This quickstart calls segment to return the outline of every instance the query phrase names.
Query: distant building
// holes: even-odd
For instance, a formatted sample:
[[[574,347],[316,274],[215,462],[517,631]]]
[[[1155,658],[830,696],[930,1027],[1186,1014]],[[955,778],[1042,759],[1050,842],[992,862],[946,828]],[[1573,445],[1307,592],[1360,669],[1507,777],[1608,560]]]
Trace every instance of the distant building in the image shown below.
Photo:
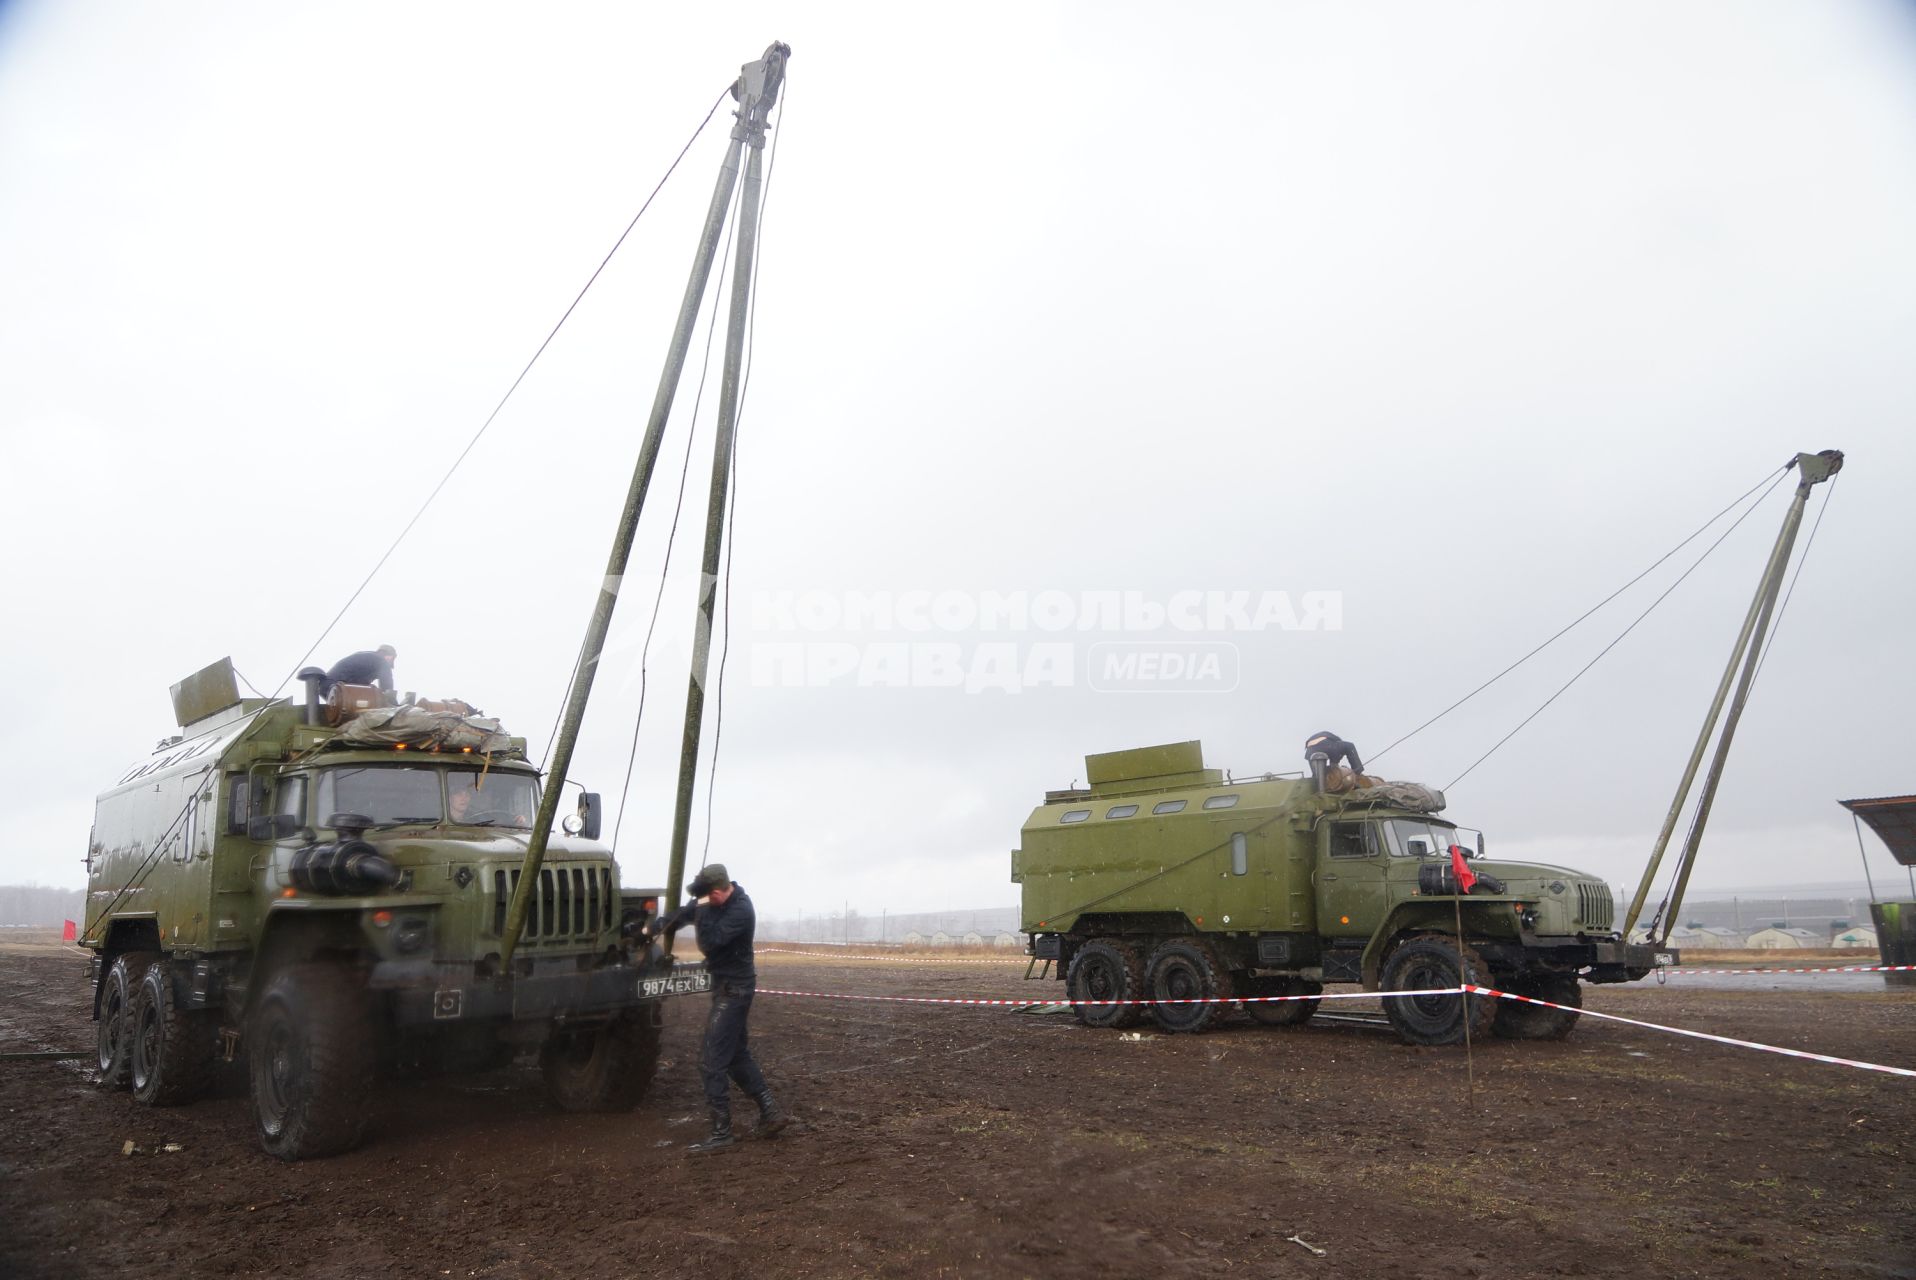
[[[1017,936],[1010,932],[999,932],[991,940],[991,945],[1000,948],[1016,948],[1019,944]]]
[[[951,945],[952,941],[951,935],[942,930],[933,933],[930,939],[930,946],[939,947]]]
[[[964,934],[962,938],[963,944],[969,946],[981,946],[985,944],[985,939],[982,934],[974,930]]]
[[[1878,948],[1878,935],[1873,928],[1866,926],[1854,926],[1839,933],[1833,938],[1830,945],[1835,948],[1846,949],[1865,949],[1874,950]]]
[[[1801,949],[1818,947],[1824,945],[1822,936],[1810,930],[1799,927],[1789,927],[1779,923],[1750,935],[1747,945],[1753,949]]]
[[[903,940],[905,945],[912,946],[923,945],[925,941],[924,935],[917,931],[913,930],[906,933]]]

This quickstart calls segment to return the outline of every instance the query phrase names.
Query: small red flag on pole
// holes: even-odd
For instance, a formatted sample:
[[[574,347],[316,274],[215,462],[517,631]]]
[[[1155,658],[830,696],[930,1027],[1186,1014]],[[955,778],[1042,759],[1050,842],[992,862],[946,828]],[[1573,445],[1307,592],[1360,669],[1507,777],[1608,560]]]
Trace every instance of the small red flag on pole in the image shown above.
[[[1468,894],[1479,878],[1466,864],[1463,847],[1454,843],[1450,848],[1450,852],[1453,872],[1460,893]]]
[[[63,921],[62,941],[69,942],[77,941],[77,923],[69,919]]]

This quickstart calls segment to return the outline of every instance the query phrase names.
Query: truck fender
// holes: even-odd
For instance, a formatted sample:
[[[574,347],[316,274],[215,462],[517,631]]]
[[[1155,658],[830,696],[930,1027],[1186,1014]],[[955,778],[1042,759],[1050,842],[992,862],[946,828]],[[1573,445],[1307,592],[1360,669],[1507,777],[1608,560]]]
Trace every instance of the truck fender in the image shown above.
[[[162,952],[163,944],[157,918],[151,915],[114,919],[109,926],[100,947],[93,977],[92,1018],[97,1021],[99,1014],[99,1002],[107,974],[117,957],[128,952]]]
[[[1458,916],[1452,898],[1399,903],[1384,920],[1367,945],[1362,958],[1362,985],[1365,990],[1379,990],[1382,963],[1396,939],[1408,933],[1429,932],[1456,934]],[[1462,911],[1466,937],[1482,936],[1478,918],[1482,913],[1483,904],[1468,903]]]

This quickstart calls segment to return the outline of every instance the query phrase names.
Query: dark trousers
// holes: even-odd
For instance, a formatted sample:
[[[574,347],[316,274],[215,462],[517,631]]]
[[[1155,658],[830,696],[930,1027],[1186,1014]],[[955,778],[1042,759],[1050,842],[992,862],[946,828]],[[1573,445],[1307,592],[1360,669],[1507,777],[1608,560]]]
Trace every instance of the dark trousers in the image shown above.
[[[715,1109],[727,1109],[729,1105],[728,1080],[737,1084],[748,1096],[757,1097],[766,1091],[766,1082],[749,1049],[747,1022],[755,991],[755,981],[719,980],[715,986],[707,1021],[700,1061],[700,1071],[708,1103]]]

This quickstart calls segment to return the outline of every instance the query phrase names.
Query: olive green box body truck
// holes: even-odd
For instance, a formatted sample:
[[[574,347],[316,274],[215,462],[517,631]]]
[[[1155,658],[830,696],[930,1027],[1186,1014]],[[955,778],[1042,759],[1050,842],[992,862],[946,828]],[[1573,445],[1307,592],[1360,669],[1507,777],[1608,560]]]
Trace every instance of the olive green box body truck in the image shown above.
[[[406,740],[361,744],[292,700],[239,700],[229,691],[194,700],[191,680],[174,693],[183,729],[99,796],[88,853],[89,889],[82,944],[91,950],[100,1081],[158,1105],[189,1101],[208,1087],[218,1059],[244,1053],[263,1146],[288,1159],[350,1148],[362,1135],[376,1077],[387,1072],[486,1069],[537,1049],[552,1099],[569,1110],[623,1109],[639,1101],[656,1062],[660,997],[710,985],[703,970],[634,950],[632,927],[657,909],[659,890],[625,890],[609,848],[586,835],[553,838],[534,890],[526,930],[508,966],[501,964],[503,926],[538,805],[539,775],[518,739],[479,729],[480,749]],[[451,716],[470,740],[472,722]]]
[[[1200,743],[1189,742],[1086,757],[1088,786],[1050,793],[1024,824],[1011,878],[1022,886],[1022,925],[1036,959],[1053,962],[1079,1017],[1092,1025],[1130,1026],[1147,1012],[1169,1030],[1202,1030],[1246,997],[1293,999],[1243,1005],[1254,1018],[1281,1026],[1308,1021],[1325,984],[1354,983],[1366,990],[1416,990],[1476,984],[1577,1008],[1581,982],[1633,981],[1676,955],[1626,944],[1614,930],[1615,901],[1606,881],[1566,868],[1485,859],[1479,836],[1440,818],[1442,793],[1415,784],[1387,783],[1333,793],[1312,777],[1265,776],[1237,781],[1203,765]],[[1576,1013],[1485,997],[1432,996],[1387,999],[1385,1009],[1401,1038],[1418,1043],[1452,1043],[1471,1029],[1520,1038],[1561,1037],[1574,1024]],[[1467,868],[1483,879],[1458,894],[1451,846],[1466,850]]]

